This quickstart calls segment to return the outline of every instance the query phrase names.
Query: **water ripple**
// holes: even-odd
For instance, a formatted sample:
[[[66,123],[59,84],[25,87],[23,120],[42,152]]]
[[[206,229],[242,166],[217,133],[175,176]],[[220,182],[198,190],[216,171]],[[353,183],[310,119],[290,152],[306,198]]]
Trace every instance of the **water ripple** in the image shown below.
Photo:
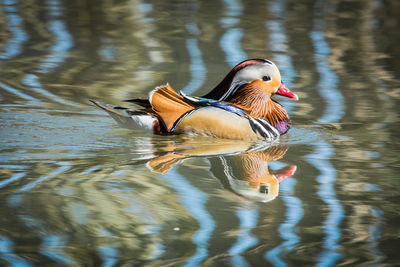
[[[40,72],[46,73],[53,69],[57,67],[59,63],[64,62],[66,58],[66,53],[73,45],[73,41],[71,35],[66,28],[65,23],[62,21],[54,18],[60,17],[63,13],[63,10],[61,4],[58,0],[49,0],[46,6],[49,12],[50,18],[48,28],[54,37],[55,40],[53,45],[50,47],[51,55],[46,57],[41,60],[42,64],[40,67]]]
[[[5,50],[4,55],[0,55],[0,59],[9,59],[16,56],[20,55],[23,51],[22,46],[25,42],[29,40],[29,36],[27,34],[23,29],[23,19],[19,14],[19,9],[15,6],[18,5],[18,1],[10,0],[4,0],[3,3],[4,6],[3,9],[5,12],[5,16],[8,23],[8,30],[12,33],[12,37],[5,46]]]
[[[224,8],[224,14],[222,18],[220,19],[221,25],[225,28],[229,28],[233,26],[238,23],[239,19],[243,12],[243,6],[240,0],[223,0]]]
[[[205,206],[208,198],[206,194],[202,192],[197,188],[193,186],[182,176],[176,171],[176,170],[172,170],[161,177],[168,181],[178,192],[180,196],[182,205],[184,206],[199,223],[199,229],[193,236],[192,240],[196,245],[196,253],[187,260],[186,266],[195,266],[197,265],[208,256],[208,242],[215,227],[215,222]]]
[[[61,174],[65,172],[71,168],[70,164],[68,163],[65,164],[67,165],[63,165],[63,162],[59,162],[56,164],[61,165],[61,166],[49,174],[47,175],[42,176],[38,178],[34,181],[30,183],[28,183],[21,188],[20,187],[19,192],[25,192],[31,190],[39,184],[47,180],[52,178],[57,177],[57,175]]]
[[[107,267],[116,266],[116,263],[118,259],[119,254],[117,249],[114,248],[109,246],[99,246],[98,251],[99,249],[99,253],[102,257],[103,261],[102,267]]]
[[[375,260],[371,263],[371,267],[373,265],[379,265],[381,264],[383,259],[384,259],[384,255],[382,253],[379,248],[379,241],[381,238],[382,227],[383,221],[382,219],[383,213],[379,208],[372,206],[370,208],[371,213],[375,218],[375,223],[372,224],[369,228],[369,236],[368,241],[370,242],[369,249],[371,253],[375,256]]]
[[[186,46],[189,53],[190,59],[190,67],[191,79],[189,83],[183,88],[183,91],[188,94],[192,94],[202,86],[205,80],[207,70],[206,69],[203,62],[201,50],[199,49],[197,39],[187,39],[186,42]]]
[[[242,61],[246,59],[247,57],[246,53],[241,49],[241,40],[243,36],[243,32],[242,29],[236,28],[232,28],[234,29],[229,29],[222,37],[220,41],[220,45],[226,54],[226,56],[225,61],[230,64],[230,66],[234,67],[237,63]]]
[[[340,91],[336,87],[338,82],[338,78],[334,71],[331,68],[329,62],[330,48],[324,36],[325,24],[323,9],[324,10],[325,1],[318,1],[315,5],[316,12],[317,14],[314,19],[314,30],[309,34],[312,40],[316,51],[315,54],[316,66],[320,76],[320,80],[318,84],[319,92],[321,96],[325,101],[326,105],[324,114],[319,120],[320,122],[327,123],[338,122],[343,116],[345,112],[344,98]]]
[[[337,199],[335,189],[335,183],[337,175],[336,170],[329,160],[333,156],[334,151],[332,146],[326,142],[319,142],[314,145],[314,153],[307,156],[309,162],[314,166],[315,166],[320,173],[317,177],[317,182],[321,185],[317,193],[329,209],[329,213],[323,223],[323,228],[326,235],[324,239],[324,250],[316,257],[319,263],[318,266],[333,266],[343,255],[339,251],[340,246],[338,243],[341,237],[341,231],[340,224],[345,215],[344,210],[339,200]]]
[[[221,23],[224,28],[229,28],[221,38],[220,41],[220,45],[222,49],[226,55],[225,61],[233,67],[239,62],[245,60],[247,57],[246,53],[242,50],[241,45],[241,40],[243,36],[243,30],[240,28],[232,28],[237,22],[239,17],[243,12],[243,10],[241,2],[237,0],[224,0],[224,16],[221,20]]]
[[[0,81],[0,88],[1,88],[10,93],[14,94],[19,97],[29,101],[31,102],[27,104],[37,106],[39,105],[41,101],[38,99],[24,93],[23,93],[16,89],[8,85],[7,85]]]
[[[9,178],[1,181],[0,183],[0,187],[3,187],[8,185],[9,184],[17,181],[24,177],[27,174],[23,173],[16,173],[14,174]]]
[[[257,226],[258,215],[258,211],[255,210],[255,206],[245,205],[236,211],[236,214],[239,219],[240,223],[238,231],[238,237],[237,241],[228,251],[231,256],[232,254],[232,264],[235,266],[249,266],[245,259],[241,254],[245,252],[248,249],[254,246],[259,242],[258,238],[251,235],[251,230]]]
[[[67,241],[68,241],[66,237],[61,235],[47,235],[43,237],[41,248],[40,250],[42,254],[57,262],[61,264],[72,265],[76,265],[76,262],[71,259],[64,251],[67,246]]]
[[[12,249],[14,242],[9,239],[5,237],[0,235],[0,258],[5,260],[13,266],[19,266],[23,267],[34,266],[27,262],[22,258],[17,256],[17,255]]]
[[[283,19],[281,19],[285,16],[286,6],[286,1],[271,1],[268,7],[272,10],[269,13],[272,19],[270,19],[265,23],[271,36],[269,43],[269,48],[273,53],[274,61],[278,66],[281,72],[283,81],[290,89],[293,79],[298,75],[292,64],[292,60],[288,53],[288,43],[286,31],[286,26]],[[294,101],[285,101],[285,109],[290,113],[293,108],[297,105]]]
[[[34,91],[43,95],[49,99],[47,100],[54,102],[75,107],[79,107],[80,106],[72,102],[66,100],[61,97],[54,94],[44,89],[43,88],[37,76],[33,74],[27,74],[23,77],[22,82],[25,84],[29,86],[30,90]]]
[[[285,217],[286,219],[279,227],[279,234],[285,241],[278,246],[270,250],[265,254],[265,258],[269,261],[276,266],[288,266],[283,259],[285,255],[291,251],[295,250],[301,238],[296,234],[297,227],[296,226],[303,217],[302,201],[298,198],[294,196],[294,188],[296,184],[296,180],[292,178],[286,178],[284,183],[282,183],[281,187],[282,195],[281,197],[285,203],[287,210]]]

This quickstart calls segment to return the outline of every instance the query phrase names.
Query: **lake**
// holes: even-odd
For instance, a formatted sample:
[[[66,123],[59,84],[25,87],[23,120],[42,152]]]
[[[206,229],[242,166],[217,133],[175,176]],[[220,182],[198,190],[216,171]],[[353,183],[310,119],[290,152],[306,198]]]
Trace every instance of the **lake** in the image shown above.
[[[400,265],[400,122],[400,3],[393,0],[341,0],[199,1],[87,0],[83,1],[37,0],[2,0],[0,8],[0,266],[383,266]],[[204,95],[217,85],[234,65],[247,58],[264,58],[274,61],[279,68],[285,85],[300,97],[298,102],[278,96],[274,98],[282,104],[291,116],[293,128],[277,142],[250,142],[181,135],[161,136],[120,128],[112,118],[88,101],[92,99],[116,105],[130,105],[122,100],[139,96],[144,97],[157,86],[168,83],[189,95]]]

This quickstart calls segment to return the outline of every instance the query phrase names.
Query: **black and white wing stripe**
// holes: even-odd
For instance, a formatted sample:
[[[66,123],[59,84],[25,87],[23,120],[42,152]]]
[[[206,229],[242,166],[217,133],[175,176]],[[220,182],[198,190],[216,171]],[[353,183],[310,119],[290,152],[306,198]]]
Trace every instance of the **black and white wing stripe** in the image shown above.
[[[256,119],[249,117],[250,124],[254,132],[259,134],[263,137],[270,140],[274,139],[280,136],[280,135],[277,129],[274,127],[268,122],[264,120],[259,118]]]

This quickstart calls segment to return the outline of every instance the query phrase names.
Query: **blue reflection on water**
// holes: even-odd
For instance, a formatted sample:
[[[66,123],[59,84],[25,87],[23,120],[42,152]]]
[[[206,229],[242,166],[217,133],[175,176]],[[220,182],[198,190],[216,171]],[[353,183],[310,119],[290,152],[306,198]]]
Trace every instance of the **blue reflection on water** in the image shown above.
[[[19,180],[27,174],[23,173],[16,173],[14,174],[13,174],[10,178],[2,180],[1,182],[0,180],[0,187],[2,187]]]
[[[116,261],[117,262],[119,255],[118,250],[112,247],[108,246],[99,246],[98,251],[99,249],[99,254],[100,254],[103,260],[102,266],[105,267],[115,266]]]
[[[242,3],[237,0],[224,0],[224,15],[221,21],[221,25],[225,28],[229,28],[224,35],[220,38],[220,45],[226,55],[225,61],[232,66],[234,66],[247,58],[246,54],[241,48],[241,40],[243,36],[243,30],[240,28],[230,28],[233,27],[238,21],[240,16],[242,15],[243,11]]]
[[[324,1],[318,1],[315,6],[316,12],[314,20],[314,30],[309,34],[313,42],[315,50],[316,67],[320,75],[320,80],[318,84],[319,92],[321,96],[325,101],[326,106],[324,114],[318,121],[331,123],[332,122],[338,122],[343,116],[345,111],[344,98],[340,91],[336,87],[338,78],[334,71],[330,67],[329,61],[330,48],[324,37],[325,23],[323,9],[326,2]]]
[[[54,68],[58,65],[56,64],[64,61],[66,57],[65,52],[69,50],[72,46],[72,39],[65,26],[64,23],[59,20],[51,20],[48,22],[50,32],[54,35],[57,42],[49,49],[53,54],[41,60],[42,64],[40,70],[42,72],[48,72],[50,68]],[[8,29],[14,37],[6,44],[4,56],[0,57],[7,59],[11,57],[16,56],[22,53],[22,44],[29,39],[23,29],[22,20],[18,14],[18,9],[14,6],[18,3],[15,1],[3,1],[7,21]],[[29,86],[33,90],[51,99],[52,101],[68,105],[77,106],[47,91],[42,88],[37,76],[32,74],[26,74],[22,81]],[[31,96],[21,92],[17,89],[0,82],[0,87],[4,90],[26,100],[31,101],[30,105],[39,105],[41,101]],[[61,7],[58,1],[53,0],[47,2],[47,7],[49,11],[50,17],[60,16],[62,13]]]
[[[336,195],[335,185],[337,174],[335,167],[331,164],[330,159],[335,153],[333,146],[324,141],[314,143],[314,153],[307,155],[307,159],[312,165],[316,167],[320,174],[317,178],[317,181],[320,185],[317,194],[328,207],[329,212],[323,224],[323,228],[326,235],[324,239],[323,251],[316,257],[318,262],[317,266],[333,266],[343,255],[339,252],[340,246],[338,243],[341,237],[340,224],[345,214],[342,206]],[[318,120],[322,122],[338,122],[344,114],[344,99],[342,94],[336,87],[338,77],[330,67],[329,60],[330,48],[324,37],[325,23],[324,16],[326,1],[316,1],[315,8],[314,29],[310,35],[314,45],[315,51],[316,66],[320,76],[320,80],[318,84],[319,91],[326,104],[324,114]]]
[[[41,94],[45,96],[50,100],[53,102],[56,102],[62,104],[71,106],[75,106],[77,107],[78,105],[69,101],[63,99],[63,98],[56,95],[42,88],[42,85],[39,80],[38,76],[37,76],[33,74],[27,74],[23,77],[22,82],[27,85],[28,85],[31,90]]]
[[[234,28],[227,31],[222,37],[220,41],[220,44],[226,55],[225,61],[232,66],[234,66],[247,58],[246,53],[241,49],[240,45],[242,36],[243,36],[243,30],[238,28]]]
[[[339,200],[337,199],[335,189],[335,183],[337,175],[336,170],[329,160],[334,154],[333,147],[328,143],[324,141],[314,143],[314,153],[307,155],[307,158],[310,163],[317,168],[320,173],[317,178],[317,181],[320,185],[319,189],[317,193],[318,195],[328,207],[329,213],[326,219],[323,223],[323,228],[326,235],[324,239],[324,250],[316,257],[319,263],[317,266],[332,266],[343,256],[339,251],[340,246],[338,243],[341,237],[340,224],[344,216],[344,210]]]
[[[287,266],[282,257],[295,249],[301,238],[296,234],[296,226],[303,216],[302,201],[298,198],[294,196],[294,191],[296,183],[296,180],[292,178],[286,178],[284,182],[280,186],[280,190],[282,194],[281,198],[285,203],[287,210],[285,217],[286,219],[279,227],[279,234],[285,241],[278,246],[272,249],[265,254],[266,259],[271,262],[275,266]]]
[[[102,44],[100,50],[99,48],[99,53],[102,57],[102,60],[105,61],[112,61],[117,59],[115,52],[115,47],[113,46],[110,38],[104,38],[106,37],[100,39]]]
[[[182,90],[187,94],[192,94],[202,86],[205,80],[207,70],[203,62],[202,53],[198,46],[198,42],[195,38],[191,38],[186,40],[186,47],[188,51],[190,59],[190,69],[191,77],[190,81]],[[190,34],[194,35],[198,35],[200,31],[196,23],[192,22],[186,23],[186,28]]]
[[[270,16],[265,24],[268,30],[271,37],[269,44],[270,49],[273,53],[274,60],[281,72],[282,76],[282,80],[288,88],[290,88],[293,80],[297,75],[297,73],[293,66],[291,57],[287,55],[288,51],[288,44],[286,32],[286,26],[283,19],[285,16],[286,5],[286,1],[272,1],[269,5],[270,13],[269,11]],[[297,105],[294,101],[285,101],[285,109],[290,113],[293,107]]]
[[[205,80],[206,73],[206,69],[203,62],[202,57],[202,55],[200,49],[198,48],[198,44],[196,39],[189,39],[187,40],[186,41],[186,46],[189,53],[190,59],[190,67],[191,79],[189,83],[184,87],[183,91],[188,94],[192,94],[202,86]]]
[[[54,68],[60,63],[65,61],[66,56],[66,52],[73,46],[71,37],[67,31],[66,31],[64,23],[58,20],[54,20],[49,22],[49,29],[55,38],[56,39],[55,44],[49,49],[53,53],[47,57],[46,57],[41,60],[42,63],[41,68],[41,72],[45,73]]]
[[[55,235],[47,234],[48,232],[45,225],[43,225],[40,221],[35,219],[28,215],[19,214],[18,216],[24,223],[29,228],[36,233],[42,237],[42,242],[40,250],[40,253],[46,256],[59,263],[69,265],[76,264],[65,252],[69,239],[61,235]],[[0,257],[6,260],[12,264],[12,266],[31,266],[30,264],[19,257],[13,252],[11,248],[13,244],[12,241],[9,240],[0,236]],[[11,206],[16,207],[20,206],[20,203],[10,200],[15,196],[21,196],[19,195],[14,195],[10,197],[9,202],[13,202]],[[2,257],[2,254],[7,255]]]
[[[91,212],[85,205],[80,202],[77,201],[69,203],[69,209],[71,216],[77,224],[86,225],[90,220],[89,215],[90,217]]]
[[[65,249],[67,246],[67,240],[61,236],[59,235],[46,235],[43,239],[43,243],[40,250],[42,254],[61,264],[66,264],[71,265],[75,263],[76,264],[69,256],[64,253]]]
[[[239,255],[244,252],[249,248],[256,245],[259,242],[257,238],[251,235],[251,229],[257,226],[258,212],[257,210],[251,210],[256,208],[256,206],[251,205],[244,205],[242,208],[237,210],[236,213],[238,217],[240,222],[237,242],[230,248],[228,252],[232,255],[232,264],[235,266],[248,266],[248,264],[243,256]]]
[[[241,16],[243,12],[243,8],[242,3],[238,0],[223,0],[224,8],[224,14],[220,21],[222,26],[225,28],[228,28],[234,26],[239,20],[238,16],[239,17]]]
[[[7,238],[0,235],[0,258],[5,260],[6,261],[11,265],[9,266],[19,266],[24,267],[33,266],[30,264],[20,257],[19,258],[15,252],[11,249],[14,244],[11,240]]]
[[[72,167],[66,162],[58,162],[59,165],[61,165],[60,167],[50,173],[50,174],[42,176],[36,179],[32,182],[25,185],[18,190],[20,192],[25,192],[30,190],[34,188],[34,187],[47,180],[58,176],[60,174],[64,173]]]
[[[286,178],[284,182],[280,187],[282,194],[282,198],[287,208],[287,212],[286,216],[287,220],[279,226],[279,231],[282,237],[287,241],[283,243],[286,251],[294,250],[300,238],[296,233],[296,226],[303,216],[302,201],[298,198],[294,196],[295,192],[294,193],[296,183],[297,183],[296,179],[292,178]]]
[[[205,206],[208,198],[206,194],[202,192],[197,188],[193,186],[181,175],[177,171],[173,169],[161,177],[167,181],[178,193],[181,199],[182,205],[186,207],[187,211],[199,222],[199,229],[194,235],[192,239],[196,246],[196,254],[188,259],[186,266],[195,266],[208,256],[208,242],[215,227],[215,222]]]
[[[376,222],[369,227],[369,236],[368,240],[370,243],[369,249],[374,256],[375,262],[370,264],[372,265],[371,266],[375,265],[376,266],[380,265],[380,264],[384,258],[384,256],[380,250],[379,249],[379,243],[381,236],[381,225],[383,224],[382,220],[383,212],[378,208],[373,206],[371,207],[370,208],[371,213],[375,218]]]
[[[18,1],[10,0],[4,0],[2,4],[3,4],[3,8],[8,28],[6,29],[12,33],[12,37],[5,46],[5,50],[4,55],[0,55],[0,59],[8,59],[15,56],[22,54],[22,44],[27,41],[29,37],[26,32],[22,30],[23,20],[19,14],[19,10],[16,6],[18,3]]]
[[[34,105],[38,105],[40,104],[40,100],[24,93],[23,93],[16,89],[12,87],[1,82],[0,83],[0,88],[4,90],[9,92],[10,93],[14,94],[23,99],[30,101],[31,102],[27,104]]]
[[[48,21],[48,28],[56,40],[49,50],[53,53],[47,57],[46,57],[41,60],[42,64],[40,70],[41,72],[46,73],[50,71],[50,69],[57,67],[59,63],[64,62],[66,57],[66,53],[73,45],[72,37],[67,30],[64,22],[60,20],[52,19]],[[48,0],[46,7],[49,12],[50,18],[54,18],[58,17],[63,14],[62,6],[58,0]]]

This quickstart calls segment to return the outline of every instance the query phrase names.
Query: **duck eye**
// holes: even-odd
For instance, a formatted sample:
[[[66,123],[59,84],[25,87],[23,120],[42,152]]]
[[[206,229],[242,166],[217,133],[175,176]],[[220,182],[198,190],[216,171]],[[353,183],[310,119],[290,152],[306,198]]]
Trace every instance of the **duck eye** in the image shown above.
[[[267,185],[261,185],[259,188],[259,192],[261,193],[268,194],[268,190],[269,192],[268,187]]]
[[[262,79],[264,81],[270,81],[271,80],[270,76],[266,75],[267,76],[263,76]]]

